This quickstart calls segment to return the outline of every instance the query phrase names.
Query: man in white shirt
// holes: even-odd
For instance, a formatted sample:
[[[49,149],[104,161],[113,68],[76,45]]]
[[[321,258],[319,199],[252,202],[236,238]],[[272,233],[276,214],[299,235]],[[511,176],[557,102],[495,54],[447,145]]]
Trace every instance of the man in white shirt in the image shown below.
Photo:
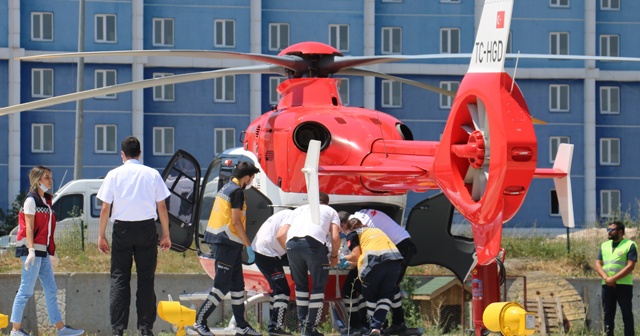
[[[337,212],[329,206],[329,197],[325,192],[320,192],[319,224],[313,224],[309,205],[304,205],[293,211],[289,218],[291,222],[284,225],[289,226],[286,237],[286,246],[292,278],[295,284],[297,312],[302,336],[323,336],[316,329],[321,318],[326,284],[328,280],[329,269],[338,263],[338,251],[340,243],[340,222]],[[331,253],[329,259],[327,243],[330,238],[331,244]],[[313,287],[309,293],[309,273]]]
[[[160,240],[160,246],[164,252],[171,247],[168,216],[165,200],[170,194],[160,174],[154,169],[142,165],[139,161],[141,154],[140,143],[136,137],[131,136],[124,139],[121,144],[121,154],[123,165],[111,170],[105,178],[96,197],[103,202],[100,215],[98,243],[99,250],[105,254],[111,252],[111,273],[110,311],[113,336],[121,336],[128,325],[130,300],[130,284],[132,261],[135,260],[137,271],[137,285],[136,302],[138,322],[137,326],[143,336],[153,335],[152,330],[156,317],[156,297],[154,289],[154,280],[157,261],[157,251],[158,237],[155,221],[159,217],[163,234]],[[112,248],[110,249],[106,236],[106,228],[112,208],[111,218],[114,222],[112,236]]]
[[[255,261],[256,265],[268,282],[272,291],[270,303],[270,319],[267,331],[270,336],[288,336],[292,334],[284,330],[284,319],[290,296],[290,288],[284,272],[283,264],[284,266],[283,258],[286,258],[285,240],[288,227],[283,224],[290,222],[288,219],[293,210],[289,209],[284,209],[270,216],[261,226],[253,240],[252,247],[255,253]],[[276,237],[281,237],[280,241]]]

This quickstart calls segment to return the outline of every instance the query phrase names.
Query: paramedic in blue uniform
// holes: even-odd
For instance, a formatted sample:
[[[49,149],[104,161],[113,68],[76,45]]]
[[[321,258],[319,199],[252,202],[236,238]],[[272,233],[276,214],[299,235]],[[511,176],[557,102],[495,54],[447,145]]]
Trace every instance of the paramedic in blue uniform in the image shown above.
[[[111,266],[110,315],[113,335],[122,335],[128,325],[130,301],[130,284],[132,264],[135,259],[137,274],[136,304],[138,321],[137,326],[143,336],[153,335],[152,330],[156,317],[156,297],[154,287],[154,281],[157,262],[157,253],[158,237],[155,221],[159,218],[162,230],[160,246],[163,251],[167,251],[171,246],[168,216],[165,200],[170,193],[158,171],[140,163],[141,151],[140,141],[131,135],[121,142],[121,156],[123,164],[107,173],[96,197],[102,201],[99,224],[98,247],[102,253],[111,253]],[[106,228],[110,212],[113,223],[111,250],[106,237]]]
[[[215,259],[215,273],[213,285],[208,296],[197,311],[196,320],[193,328],[198,334],[212,336],[213,334],[207,326],[207,319],[221,303],[226,294],[230,292],[233,315],[237,324],[235,335],[263,335],[251,327],[244,317],[245,310],[244,301],[245,296],[242,263],[242,251],[245,247],[249,258],[248,263],[253,263],[255,256],[249,239],[246,233],[246,211],[247,207],[244,189],[249,189],[255,175],[261,171],[250,162],[239,162],[232,173],[232,179],[220,189],[216,195],[205,233],[204,241],[210,245]]]
[[[339,217],[336,211],[329,206],[329,197],[325,192],[320,192],[319,198],[320,204],[318,225],[312,222],[311,210],[309,205],[303,205],[294,210],[290,217],[290,223],[285,224],[288,228],[286,240],[286,248],[292,277],[295,284],[296,305],[302,336],[319,336],[324,335],[317,330],[322,314],[325,287],[329,277],[329,269],[337,264],[340,239]],[[313,288],[309,290],[309,274]]]
[[[396,283],[401,271],[402,256],[396,247],[386,234],[381,229],[367,227],[358,218],[352,218],[347,221],[345,229],[350,232],[347,236],[347,244],[351,253],[345,257],[348,262],[357,266],[358,276],[362,284],[362,294],[366,302],[368,316],[370,321],[368,336],[379,336],[386,319],[396,292]]]
[[[288,336],[292,333],[285,331],[284,320],[290,297],[290,289],[283,268],[286,257],[286,250],[285,243],[288,226],[283,225],[288,222],[288,218],[293,211],[290,209],[284,209],[272,215],[262,224],[255,237],[251,245],[255,253],[255,263],[268,282],[271,289],[270,298],[270,318],[267,330],[270,336]],[[276,239],[281,236],[280,240]]]
[[[636,243],[630,240],[623,238],[625,227],[621,221],[613,221],[608,226],[608,240],[601,244],[595,264],[595,269],[602,279],[602,302],[604,313],[604,329],[607,336],[614,336],[614,322],[616,310],[616,303],[620,306],[624,327],[624,335],[629,336],[634,335],[634,321],[632,309],[633,285],[632,273],[637,261],[637,247]]]

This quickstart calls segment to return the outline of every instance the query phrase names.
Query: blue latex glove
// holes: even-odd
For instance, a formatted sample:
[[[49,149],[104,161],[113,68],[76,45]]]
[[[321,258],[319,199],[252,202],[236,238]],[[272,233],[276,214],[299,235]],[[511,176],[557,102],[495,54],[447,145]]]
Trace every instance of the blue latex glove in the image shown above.
[[[247,251],[248,258],[247,262],[251,264],[252,263],[254,263],[255,259],[255,253],[250,245],[246,247],[246,253]]]
[[[350,265],[348,261],[347,261],[344,257],[339,260],[338,267],[340,269],[345,269],[349,267]]]

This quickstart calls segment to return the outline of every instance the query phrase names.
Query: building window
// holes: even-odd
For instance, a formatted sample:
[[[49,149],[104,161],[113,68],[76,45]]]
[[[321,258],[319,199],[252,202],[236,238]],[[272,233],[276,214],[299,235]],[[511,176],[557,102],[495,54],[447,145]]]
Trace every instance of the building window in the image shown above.
[[[565,32],[555,32],[550,34],[550,54],[555,55],[569,55],[569,33]]]
[[[604,10],[620,10],[620,0],[601,0],[601,9]]]
[[[32,69],[32,97],[36,98],[47,97],[53,97],[53,69]]]
[[[401,83],[399,82],[387,80],[382,80],[382,89],[383,93],[382,98],[382,107],[401,107],[402,97],[401,87]]]
[[[552,189],[551,191],[550,189],[550,215],[553,216],[559,216],[560,214],[559,203],[556,190]]]
[[[620,138],[600,138],[600,165],[620,165]]]
[[[440,30],[440,49],[441,53],[450,53],[448,54],[460,53],[460,29],[456,28],[444,28]]]
[[[600,35],[600,56],[620,57],[619,50],[619,35]]]
[[[36,41],[53,41],[53,13],[35,12],[31,14],[31,40]]]
[[[116,125],[95,125],[95,153],[117,153],[117,142]]]
[[[350,83],[349,79],[345,78],[338,78],[337,81],[338,90],[342,105],[347,106],[350,104],[350,98],[349,91]]]
[[[620,190],[601,190],[600,195],[600,213],[601,217],[606,218],[610,218],[615,216],[620,213],[621,199]]]
[[[32,153],[52,153],[54,149],[54,128],[53,124],[32,124],[32,144],[31,149]]]
[[[116,15],[110,14],[99,14],[95,16],[95,43],[112,43],[116,42]]]
[[[400,27],[382,27],[382,54],[400,54],[402,51],[402,31]]]
[[[440,3],[460,3],[460,0],[440,0]]]
[[[455,93],[458,89],[460,84],[460,82],[456,81],[444,81],[440,82],[440,88],[446,90],[451,91]],[[449,109],[452,107],[453,97],[441,94],[440,95],[440,108],[443,109]]]
[[[569,7],[569,0],[550,0],[550,7],[560,7],[565,8]]]
[[[170,47],[174,45],[174,20],[170,18],[153,18],[153,46],[157,46]]]
[[[163,156],[168,155],[173,155],[174,151],[174,127],[153,127],[153,155]]]
[[[619,87],[606,87],[602,86],[604,87],[600,87],[600,114],[620,114],[620,91]]]
[[[214,101],[217,102],[235,102],[235,76],[227,76],[215,78],[214,83],[215,98]]]
[[[273,23],[269,25],[269,50],[274,51],[279,51],[289,46],[289,37],[290,33],[289,24],[283,23]]]
[[[214,128],[215,138],[214,143],[215,149],[215,155],[218,155],[228,149],[236,146],[234,142],[235,138],[235,128]]]
[[[280,99],[280,95],[277,91],[277,87],[283,82],[287,79],[287,78],[279,76],[277,77],[274,76],[269,78],[269,101],[271,105],[277,105]]]
[[[570,102],[570,94],[569,85],[550,85],[549,89],[550,97],[549,104],[550,102],[550,112],[568,112],[570,107],[569,100]]]
[[[340,51],[345,52],[349,51],[349,26],[345,24],[334,24],[329,26],[329,44],[333,47]]]
[[[551,136],[549,139],[549,161],[550,163],[554,163],[558,151],[559,145],[563,143],[568,144],[570,143],[570,138],[567,136]]]
[[[155,86],[153,89],[153,95],[154,93],[153,100],[156,101],[175,101],[174,90],[174,84],[168,84],[166,85]],[[160,78],[172,76],[175,74],[171,73],[153,73],[153,78]]]
[[[231,20],[214,20],[214,37],[215,35],[214,46],[217,47],[221,47],[230,48],[235,47],[235,21]]]
[[[95,70],[95,89],[115,85],[117,80],[116,77],[116,70]],[[116,94],[115,93],[109,94],[97,97],[95,98],[109,98],[111,99],[116,98]]]

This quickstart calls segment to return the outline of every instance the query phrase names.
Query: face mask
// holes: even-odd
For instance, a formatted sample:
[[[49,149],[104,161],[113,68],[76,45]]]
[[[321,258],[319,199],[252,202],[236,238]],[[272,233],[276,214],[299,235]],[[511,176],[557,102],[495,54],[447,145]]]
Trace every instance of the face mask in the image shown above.
[[[50,189],[48,188],[43,184],[41,183],[39,186],[39,188],[44,192],[46,192]]]

